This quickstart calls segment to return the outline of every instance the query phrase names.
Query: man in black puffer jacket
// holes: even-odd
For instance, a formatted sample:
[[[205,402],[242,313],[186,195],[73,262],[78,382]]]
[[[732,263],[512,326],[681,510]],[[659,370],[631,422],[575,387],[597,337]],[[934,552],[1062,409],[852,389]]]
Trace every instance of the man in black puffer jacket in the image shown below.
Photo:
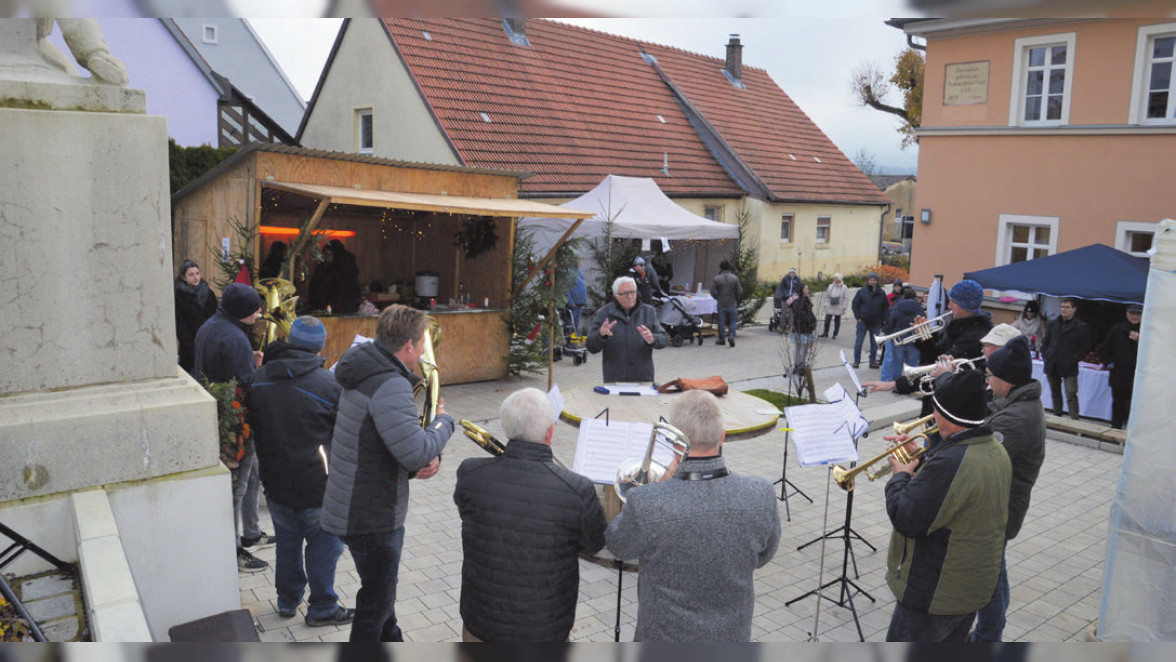
[[[305,621],[310,626],[350,624],[355,611],[339,605],[334,586],[336,563],[344,547],[339,538],[322,530],[319,521],[327,475],[326,456],[329,452],[341,388],[318,355],[326,341],[326,329],[317,318],[306,316],[294,320],[286,341],[276,341],[265,347],[265,362],[255,374],[246,402],[254,433],[261,483],[265,490],[277,538],[275,572],[278,614],[285,619],[294,616],[309,582],[310,594]]]
[[[321,528],[342,538],[351,552],[360,581],[350,642],[404,641],[395,614],[396,587],[409,498],[409,480],[413,471],[419,480],[433,476],[439,470],[439,457],[455,426],[440,401],[437,416],[426,428],[421,426],[413,394],[413,385],[421,379],[411,372],[424,352],[428,319],[422,312],[395,303],[384,310],[376,323],[376,340],[351,347],[335,367],[336,378],[343,389],[332,439],[329,474],[323,500]]]
[[[566,642],[574,622],[579,582],[579,553],[595,553],[604,546],[605,515],[591,480],[555,464],[550,446],[556,415],[547,394],[529,387],[511,394],[501,405],[502,428],[509,440],[504,455],[467,459],[459,466],[454,499],[461,517],[464,558],[460,610],[464,624],[463,641],[520,642]]]

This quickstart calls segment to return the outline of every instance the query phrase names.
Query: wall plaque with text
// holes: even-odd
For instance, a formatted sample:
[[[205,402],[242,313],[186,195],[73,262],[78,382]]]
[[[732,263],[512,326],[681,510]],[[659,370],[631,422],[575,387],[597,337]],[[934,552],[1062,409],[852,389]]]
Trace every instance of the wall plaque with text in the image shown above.
[[[946,64],[943,105],[967,105],[988,103],[989,61]]]

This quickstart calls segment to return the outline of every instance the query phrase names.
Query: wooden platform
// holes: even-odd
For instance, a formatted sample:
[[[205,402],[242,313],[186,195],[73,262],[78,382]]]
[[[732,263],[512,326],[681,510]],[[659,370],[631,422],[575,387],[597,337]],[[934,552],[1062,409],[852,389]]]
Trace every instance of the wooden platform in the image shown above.
[[[627,396],[600,394],[588,387],[569,390],[563,393],[565,406],[561,414],[562,419],[577,426],[583,418],[594,418],[607,407],[610,419],[631,422],[655,422],[662,418],[669,419],[671,402],[679,393],[661,394],[654,396]],[[728,440],[753,437],[765,434],[774,430],[780,413],[771,403],[741,392],[732,391],[718,399],[724,415],[724,426]]]
[[[1121,446],[1125,444],[1125,432],[1111,427],[1109,422],[1091,419],[1072,419],[1067,416],[1056,416],[1046,412],[1046,419],[1047,428],[1075,435]]]

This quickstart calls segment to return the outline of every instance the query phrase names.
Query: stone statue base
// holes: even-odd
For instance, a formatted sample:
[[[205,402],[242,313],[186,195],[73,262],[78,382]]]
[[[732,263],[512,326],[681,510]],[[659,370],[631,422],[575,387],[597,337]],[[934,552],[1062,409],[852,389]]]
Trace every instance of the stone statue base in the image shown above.
[[[144,114],[146,110],[145,93],[141,90],[102,84],[95,84],[86,79],[75,78],[58,82],[19,80],[7,80],[0,77],[0,108],[108,112]],[[72,78],[63,74],[64,79]]]

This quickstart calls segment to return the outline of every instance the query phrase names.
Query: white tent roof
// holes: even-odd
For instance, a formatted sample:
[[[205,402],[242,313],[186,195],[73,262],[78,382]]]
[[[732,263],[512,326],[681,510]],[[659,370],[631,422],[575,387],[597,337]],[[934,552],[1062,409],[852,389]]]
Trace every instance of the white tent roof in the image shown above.
[[[602,235],[609,220],[613,221],[612,234],[613,238],[686,239],[694,240],[711,239],[733,239],[739,236],[739,226],[711,221],[687,211],[668,198],[652,179],[608,175],[594,189],[575,199],[559,206],[594,213],[594,218],[584,220],[572,237],[594,237]],[[536,218],[523,218],[518,221],[518,229],[534,232],[536,247],[553,245],[572,223],[572,219]]]

